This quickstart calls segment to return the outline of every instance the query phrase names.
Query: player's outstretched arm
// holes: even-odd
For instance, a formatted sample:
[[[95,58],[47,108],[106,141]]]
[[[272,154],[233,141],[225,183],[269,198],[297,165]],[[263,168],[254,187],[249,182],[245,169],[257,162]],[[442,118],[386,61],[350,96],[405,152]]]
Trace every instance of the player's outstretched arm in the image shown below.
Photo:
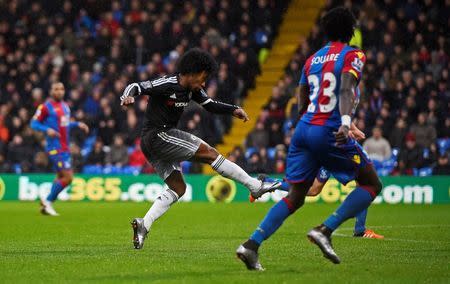
[[[341,74],[341,86],[339,92],[340,97],[339,100],[339,109],[341,116],[341,125],[338,130],[335,134],[336,141],[338,145],[343,144],[347,142],[349,136],[349,132],[351,124],[351,115],[354,104],[354,90],[357,84],[356,78],[350,72],[346,72]]]
[[[221,114],[229,114],[241,119],[245,122],[249,120],[247,113],[243,109],[238,106],[221,102],[214,100],[208,96],[205,90],[201,89],[201,90],[192,94],[192,99],[195,101],[208,111],[212,113]]]

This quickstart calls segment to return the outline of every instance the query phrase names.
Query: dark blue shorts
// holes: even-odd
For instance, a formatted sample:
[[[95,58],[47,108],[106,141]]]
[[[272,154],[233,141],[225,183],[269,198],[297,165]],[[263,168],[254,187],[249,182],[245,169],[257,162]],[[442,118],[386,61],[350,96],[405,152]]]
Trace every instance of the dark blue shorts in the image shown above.
[[[319,171],[322,167],[328,172],[328,176],[333,175],[340,183],[345,184],[355,179],[358,170],[372,163],[359,143],[352,139],[343,145],[336,146],[336,141],[333,133],[335,130],[329,127],[312,125],[299,120],[294,133],[289,149],[287,160],[286,178],[289,183],[299,183],[305,181],[313,181],[318,175]]]
[[[62,170],[68,170],[72,169],[71,160],[71,156],[69,152],[61,152],[59,153],[53,154],[49,154],[49,158],[52,164],[54,170],[58,172]]]

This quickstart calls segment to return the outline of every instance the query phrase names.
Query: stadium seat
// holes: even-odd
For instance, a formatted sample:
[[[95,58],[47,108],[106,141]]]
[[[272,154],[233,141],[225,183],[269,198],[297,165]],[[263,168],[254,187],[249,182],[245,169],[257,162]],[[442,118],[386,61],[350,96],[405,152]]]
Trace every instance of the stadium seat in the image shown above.
[[[114,175],[121,174],[123,173],[122,168],[123,167],[113,166],[107,166],[103,167],[103,174],[110,174]]]
[[[93,148],[97,137],[97,132],[95,128],[93,131],[92,129],[92,134],[86,138],[82,147],[81,152],[81,153],[84,159],[85,158],[89,155]]]
[[[439,151],[441,154],[446,152],[450,147],[450,138],[441,138],[443,139],[438,139],[437,142],[439,149]]]
[[[414,168],[413,171],[414,176],[421,176],[419,177],[431,176],[433,171],[433,168],[431,167],[426,167],[422,168]]]
[[[258,150],[256,147],[251,147],[247,148],[247,149],[245,153],[245,158],[248,159],[252,156],[251,155],[259,151]]]
[[[268,148],[267,151],[267,155],[270,160],[276,159],[275,158],[276,152],[276,148],[274,147],[270,148]]]
[[[101,174],[103,173],[103,169],[102,166],[96,165],[85,165],[82,170],[82,173],[85,174]]]
[[[126,166],[122,168],[122,173],[126,175],[132,175],[136,176],[140,174],[142,167],[138,166]]]
[[[191,172],[192,164],[192,162],[188,161],[184,161],[181,163],[182,171],[182,172],[186,174]]]

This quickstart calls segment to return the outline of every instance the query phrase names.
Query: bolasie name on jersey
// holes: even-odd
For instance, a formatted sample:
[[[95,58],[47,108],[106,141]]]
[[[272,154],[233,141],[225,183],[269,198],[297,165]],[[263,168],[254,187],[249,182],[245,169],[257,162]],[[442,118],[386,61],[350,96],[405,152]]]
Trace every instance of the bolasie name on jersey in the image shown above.
[[[338,53],[336,54],[332,53],[334,54],[329,54],[321,56],[314,57],[311,62],[311,64],[322,64],[326,62],[335,61],[337,61],[340,54]]]

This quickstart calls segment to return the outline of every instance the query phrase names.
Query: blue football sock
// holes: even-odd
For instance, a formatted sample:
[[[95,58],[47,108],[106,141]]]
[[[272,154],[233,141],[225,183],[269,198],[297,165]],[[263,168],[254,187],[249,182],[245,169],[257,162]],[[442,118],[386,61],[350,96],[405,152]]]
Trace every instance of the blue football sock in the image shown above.
[[[291,213],[291,211],[286,200],[284,198],[280,201],[271,208],[259,226],[254,232],[249,239],[255,241],[259,245],[265,240],[271,236],[281,225],[284,221]]]
[[[267,176],[264,180],[264,181],[269,182],[281,182],[281,187],[277,190],[286,191],[288,192],[290,188],[290,184],[284,180],[275,178],[272,178]]]
[[[56,200],[58,195],[65,187],[60,181],[61,180],[55,180],[53,184],[52,185],[50,193],[47,198],[47,201],[52,202]]]
[[[279,189],[279,190],[286,191],[288,192],[290,188],[290,184],[287,182],[283,180],[280,188]]]
[[[347,197],[344,201],[339,207],[323,224],[327,227],[333,231],[342,224],[346,220],[353,217],[360,212],[368,207],[371,203],[374,198],[369,192],[361,187],[356,187]]]
[[[356,220],[354,230],[355,233],[358,234],[365,232],[366,228],[365,226],[367,214],[368,209],[366,208],[356,215]]]

